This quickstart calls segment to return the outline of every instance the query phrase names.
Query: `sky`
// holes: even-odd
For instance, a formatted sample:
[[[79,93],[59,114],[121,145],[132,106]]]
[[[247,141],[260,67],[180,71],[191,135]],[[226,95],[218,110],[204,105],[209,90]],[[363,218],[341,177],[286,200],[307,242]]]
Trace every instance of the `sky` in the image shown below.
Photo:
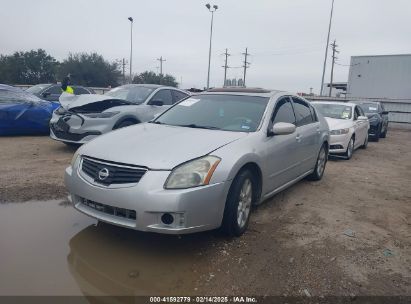
[[[97,52],[110,61],[125,59],[130,60],[130,23],[128,17],[133,17],[133,74],[147,70],[158,71],[159,63],[156,59],[161,56],[167,60],[163,64],[163,73],[173,74],[183,88],[202,88],[206,85],[207,77],[211,14],[205,6],[208,1],[190,0],[152,0],[148,1],[128,0],[34,0],[0,0],[0,54],[10,54],[14,52],[42,48],[58,60],[62,60],[71,52]],[[309,92],[311,87],[316,94],[320,88],[331,4],[331,0],[213,0],[210,4],[220,6],[214,15],[210,83],[211,87],[222,86],[224,77],[224,52],[227,47],[229,54],[227,78],[242,78],[243,53],[248,47],[250,66],[247,70],[246,83],[247,87],[260,87],[298,92]],[[411,0],[335,0],[333,19],[330,42],[336,39],[339,51],[334,77],[334,82],[347,82],[350,56],[411,53]],[[325,82],[330,80],[331,60],[329,53]]]

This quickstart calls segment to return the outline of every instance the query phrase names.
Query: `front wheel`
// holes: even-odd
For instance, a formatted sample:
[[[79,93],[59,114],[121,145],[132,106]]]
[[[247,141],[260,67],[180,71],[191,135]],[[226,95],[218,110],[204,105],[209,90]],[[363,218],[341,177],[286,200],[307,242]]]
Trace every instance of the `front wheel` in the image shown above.
[[[352,136],[348,144],[347,149],[345,153],[345,157],[347,160],[351,159],[352,155],[354,151],[354,139]]]
[[[325,169],[326,164],[328,159],[327,150],[324,143],[324,145],[321,148],[318,155],[316,165],[313,172],[308,177],[308,179],[317,181],[322,179]]]
[[[388,124],[385,128],[384,133],[383,131],[380,135],[381,138],[386,138],[387,133],[388,129]]]
[[[230,236],[241,236],[246,231],[249,221],[252,206],[256,195],[255,196],[256,183],[253,174],[248,170],[244,170],[239,173],[234,180],[230,188],[225,207],[222,226],[222,229],[224,233]]]

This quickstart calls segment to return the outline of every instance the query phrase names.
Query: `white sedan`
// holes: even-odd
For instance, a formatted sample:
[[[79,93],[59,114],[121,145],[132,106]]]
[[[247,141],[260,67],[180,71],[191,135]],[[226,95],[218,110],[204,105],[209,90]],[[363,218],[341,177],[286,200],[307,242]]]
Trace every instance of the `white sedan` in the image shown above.
[[[329,152],[330,154],[341,155],[348,159],[352,157],[354,150],[360,147],[366,149],[368,142],[368,136],[369,122],[362,109],[357,105],[353,103],[336,102],[328,101],[322,101],[320,102],[312,102],[312,104],[325,118],[329,126],[330,132],[330,147]]]

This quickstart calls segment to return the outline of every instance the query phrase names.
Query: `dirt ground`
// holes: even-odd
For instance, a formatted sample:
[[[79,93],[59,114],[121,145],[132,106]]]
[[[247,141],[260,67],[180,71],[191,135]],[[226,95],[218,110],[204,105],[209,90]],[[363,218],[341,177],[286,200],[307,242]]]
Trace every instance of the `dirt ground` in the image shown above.
[[[411,295],[411,130],[390,130],[386,138],[377,143],[371,142],[366,150],[357,150],[351,160],[332,159],[328,162],[324,178],[319,182],[303,181],[277,195],[254,210],[248,232],[240,238],[226,239],[214,231],[189,236],[175,237],[144,234],[108,225],[93,225],[89,222],[80,223],[77,218],[65,226],[39,221],[33,227],[38,226],[40,231],[54,230],[55,245],[60,241],[64,243],[64,252],[68,242],[58,234],[68,234],[70,252],[67,257],[70,272],[82,292],[95,281],[101,283],[101,279],[82,271],[75,253],[83,250],[82,260],[90,255],[88,266],[95,263],[94,268],[108,272],[105,276],[128,288],[125,292],[114,284],[98,285],[107,293],[123,294],[131,292],[162,294],[179,291],[186,295],[304,295],[318,296],[335,295],[353,296],[368,295]],[[0,214],[9,219],[8,225],[2,218],[0,224],[11,230],[16,224],[10,218],[23,211],[24,206],[31,210],[35,203],[16,204],[12,202],[39,201],[38,206],[44,206],[44,201],[50,199],[61,200],[54,206],[63,205],[66,192],[63,183],[63,173],[75,150],[45,137],[0,137],[0,203]],[[10,268],[9,273],[0,275],[0,283],[9,282],[0,289],[0,294],[9,294],[17,290],[10,282],[10,276],[20,280],[16,268]],[[61,218],[62,223],[76,217],[86,218],[71,208],[65,208],[66,212]],[[117,257],[118,267],[109,268],[103,252],[110,252],[110,259]],[[38,249],[40,257],[44,244],[33,246],[33,260]],[[33,213],[33,219],[47,216],[38,208]],[[2,260],[9,258],[13,251],[9,248],[9,254],[1,253]],[[77,236],[68,233],[69,229],[77,229]],[[135,266],[139,258],[143,263]],[[64,276],[56,274],[56,279]]]

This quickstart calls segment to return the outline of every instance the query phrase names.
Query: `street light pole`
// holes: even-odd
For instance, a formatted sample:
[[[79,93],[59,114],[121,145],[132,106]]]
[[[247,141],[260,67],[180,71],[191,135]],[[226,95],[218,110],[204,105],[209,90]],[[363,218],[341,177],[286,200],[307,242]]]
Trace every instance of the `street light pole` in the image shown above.
[[[130,72],[129,70],[130,78],[130,83],[132,83],[132,63],[133,47],[133,19],[132,17],[128,17],[128,19],[131,23],[131,29],[130,44],[131,42],[130,49]]]
[[[320,96],[322,96],[323,91],[324,81],[326,66],[327,59],[328,53],[329,41],[331,28],[333,12],[334,2],[334,0],[332,0],[331,12],[330,15],[329,26],[328,30],[327,41],[325,51],[325,55],[323,67],[322,79],[321,83],[320,92]]]
[[[213,17],[214,13],[218,8],[218,6],[217,5],[213,5],[213,10],[208,2],[206,5],[207,9],[211,12],[211,23],[210,34],[209,53],[208,69],[207,82],[207,89],[209,89],[210,72],[211,56],[212,41],[213,25]]]

